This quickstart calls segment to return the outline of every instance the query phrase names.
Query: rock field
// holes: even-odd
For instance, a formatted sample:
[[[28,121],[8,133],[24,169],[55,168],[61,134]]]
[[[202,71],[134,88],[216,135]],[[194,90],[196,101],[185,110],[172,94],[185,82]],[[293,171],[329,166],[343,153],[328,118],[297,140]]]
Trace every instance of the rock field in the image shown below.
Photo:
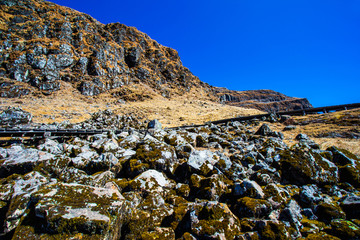
[[[236,122],[220,125],[209,124],[201,127],[191,127],[183,129],[163,129],[158,121],[140,123],[135,119],[114,115],[111,111],[99,112],[87,121],[76,125],[67,124],[39,125],[32,123],[28,115],[15,108],[16,114],[0,115],[17,118],[23,116],[22,127],[49,128],[92,128],[125,129],[117,135],[112,132],[84,137],[28,139],[2,143],[0,150],[0,238],[5,239],[360,239],[360,174],[360,158],[350,152],[334,147],[323,150],[305,134],[298,134],[292,147],[283,143],[283,134],[272,130],[266,123],[260,124],[256,121],[240,123]],[[255,128],[259,131],[249,130]]]

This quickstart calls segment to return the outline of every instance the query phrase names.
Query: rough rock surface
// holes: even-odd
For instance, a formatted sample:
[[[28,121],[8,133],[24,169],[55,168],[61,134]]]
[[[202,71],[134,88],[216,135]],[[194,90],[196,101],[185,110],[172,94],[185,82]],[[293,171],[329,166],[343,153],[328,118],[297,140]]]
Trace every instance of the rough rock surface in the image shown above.
[[[249,108],[253,108],[268,112],[284,111],[297,110],[302,109],[311,108],[312,106],[306,98],[300,98],[290,97],[285,95],[281,93],[270,90],[255,90],[239,91],[229,90],[225,88],[215,88],[215,92],[222,102],[230,105]]]
[[[32,115],[28,112],[21,110],[23,109],[17,108],[8,108],[0,113],[0,127],[10,127],[22,124],[28,124],[32,122]]]
[[[114,95],[127,99],[133,93],[126,86],[136,83],[142,83],[165,97],[181,95],[187,92],[192,88],[201,89],[206,93],[213,94],[210,86],[202,82],[183,66],[176,50],[161,45],[133,27],[129,27],[119,23],[102,24],[86,14],[42,0],[24,0],[16,1],[9,0],[0,2],[0,33],[0,97],[17,97],[40,91],[45,94],[51,94],[61,88],[64,81],[70,83],[84,95],[92,96],[109,91]]]
[[[0,238],[11,239],[230,239],[359,239],[360,233],[358,172],[360,160],[356,155],[335,147],[323,150],[312,144],[311,139],[302,135],[293,146],[286,145],[279,134],[259,134],[249,130],[259,128],[256,122],[209,125],[179,129],[160,129],[148,132],[145,123],[136,125],[144,130],[132,128],[116,134],[112,132],[84,137],[48,138],[19,142],[10,141],[0,147]],[[102,112],[85,122],[89,126],[107,126],[107,117],[117,119],[119,126],[127,125],[129,119],[114,116],[108,112]],[[42,125],[49,128],[54,126]]]

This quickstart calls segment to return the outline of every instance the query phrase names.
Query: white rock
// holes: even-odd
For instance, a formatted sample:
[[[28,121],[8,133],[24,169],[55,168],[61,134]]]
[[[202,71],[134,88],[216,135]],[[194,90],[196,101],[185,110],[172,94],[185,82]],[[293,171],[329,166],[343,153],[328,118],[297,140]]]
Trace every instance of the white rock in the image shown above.
[[[163,173],[150,169],[152,170],[146,170],[148,171],[142,173],[134,179],[134,182],[136,182],[140,183],[140,188],[150,190],[158,191],[162,191],[163,189],[161,188],[166,187],[170,187],[171,183]]]
[[[188,161],[188,165],[198,170],[204,165],[208,165],[206,166],[211,170],[213,170],[213,166],[217,163],[218,159],[215,155],[214,157],[214,153],[208,150],[205,150],[201,151],[195,150],[195,151],[191,153]]]

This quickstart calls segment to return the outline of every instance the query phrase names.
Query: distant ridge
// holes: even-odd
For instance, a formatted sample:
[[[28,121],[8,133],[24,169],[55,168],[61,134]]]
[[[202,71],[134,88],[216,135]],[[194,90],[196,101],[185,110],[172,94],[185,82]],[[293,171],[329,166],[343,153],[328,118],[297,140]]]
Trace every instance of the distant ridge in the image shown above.
[[[259,90],[237,91],[229,90],[225,88],[215,88],[215,91],[220,100],[221,101],[227,104],[240,107],[253,108],[264,111],[269,112],[287,111],[303,109],[311,108],[313,107],[310,103],[306,98],[301,98],[289,97],[281,93],[270,90]]]

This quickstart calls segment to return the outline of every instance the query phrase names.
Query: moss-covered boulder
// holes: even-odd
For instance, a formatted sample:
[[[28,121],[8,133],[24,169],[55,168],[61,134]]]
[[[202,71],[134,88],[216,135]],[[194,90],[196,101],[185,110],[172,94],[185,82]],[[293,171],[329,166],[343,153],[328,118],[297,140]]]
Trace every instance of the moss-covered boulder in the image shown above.
[[[321,232],[317,233],[313,233],[308,235],[305,239],[308,240],[341,240],[341,239],[332,235],[328,234],[324,232]]]
[[[291,238],[284,223],[280,222],[270,221],[261,221],[257,223],[256,229],[258,230],[259,234],[261,237],[261,239],[268,240],[286,239],[290,239]]]
[[[332,220],[330,224],[331,226],[331,234],[338,237],[342,239],[350,239],[348,240],[360,239],[360,227],[350,221],[338,219],[334,219],[336,220]]]
[[[167,178],[166,175],[161,172],[151,169],[144,172],[137,176],[134,180],[130,181],[128,186],[127,191],[134,191],[150,193],[155,193],[162,194],[164,197],[171,189],[175,188],[176,185],[174,181]]]
[[[145,232],[141,235],[141,239],[146,240],[170,240],[175,239],[175,233],[173,229],[171,228],[157,227],[156,226],[154,230],[149,232]]]
[[[23,218],[29,214],[28,207],[33,194],[37,191],[43,186],[47,184],[57,182],[53,179],[51,180],[38,172],[34,171],[23,176],[17,175],[13,175],[5,179],[1,179],[0,190],[0,200],[5,201],[2,203],[6,203],[6,208],[2,210],[6,211],[6,217],[0,221],[4,227],[3,232],[7,233],[11,231],[17,227],[21,220]]]
[[[27,148],[21,145],[13,145],[7,149],[3,149],[2,153],[5,157],[2,159],[0,159],[0,176],[5,177],[9,176],[14,173],[19,174],[25,174],[30,172],[38,165],[43,162],[50,161],[48,160],[54,159],[54,155],[47,152],[40,151],[36,149],[32,148]]]
[[[266,200],[250,198],[251,197],[244,197],[239,199],[238,199],[234,207],[234,213],[240,218],[246,217],[263,218],[267,218],[270,213],[272,209],[272,206],[270,202]]]
[[[163,236],[163,239],[173,239],[175,233],[173,229],[168,227],[163,227],[162,225],[164,219],[173,214],[174,211],[171,205],[165,202],[164,198],[161,195],[154,192],[150,194],[143,198],[139,199],[140,200],[137,205],[129,206],[128,210],[126,214],[126,220],[122,230],[124,234],[123,239],[162,239],[157,237]]]
[[[233,193],[235,196],[239,196],[243,197],[245,196],[253,198],[257,198],[259,199],[264,198],[264,194],[265,195],[260,185],[256,182],[248,179],[244,179],[243,181],[239,181],[235,182],[233,189]]]
[[[280,153],[280,166],[282,181],[288,183],[299,185],[312,184],[312,183],[321,184],[333,184],[338,182],[338,169],[336,165],[323,157],[318,153],[312,150],[309,150],[305,148],[296,147],[290,150],[285,150]]]
[[[106,152],[115,152],[120,148],[118,142],[119,141],[115,138],[108,138],[108,136],[99,134],[101,135],[94,135],[93,138],[94,138],[92,142],[91,143],[91,147],[97,150],[97,152],[101,152],[99,153]]]
[[[301,213],[301,208],[295,200],[290,200],[286,207],[281,211],[280,218],[278,218],[284,222],[287,222],[291,224],[293,226],[297,228],[299,228],[301,227],[301,223],[300,222],[303,218],[302,214]]]
[[[310,185],[305,185],[301,187],[300,194],[300,199],[302,203],[306,206],[311,207],[312,205],[317,203],[323,200],[323,196],[321,196],[321,192],[318,187],[314,184]]]
[[[122,173],[126,176],[130,177],[134,177],[143,172],[149,169],[154,169],[165,172],[165,173],[170,175],[174,174],[176,169],[180,164],[177,158],[176,153],[174,147],[168,145],[157,141],[144,141],[146,142],[139,143],[136,148],[136,152],[126,164],[124,164]]]
[[[230,210],[226,204],[221,203],[214,201],[207,201],[195,205],[193,209],[190,213],[191,229],[191,233],[198,238],[203,239],[234,239],[241,231],[240,227],[240,223],[238,219]]]
[[[360,187],[360,158],[346,150],[334,147],[327,149],[332,152],[333,156],[333,160],[338,166],[339,167],[340,179],[341,182],[347,182],[351,184],[356,187]]]
[[[312,219],[312,220],[305,217],[301,220],[302,227],[300,231],[303,237],[306,237],[312,234],[316,234],[319,233],[325,229],[325,228],[328,229],[327,225],[323,222]]]
[[[84,146],[79,149],[79,152],[75,157],[71,158],[71,165],[79,169],[86,170],[87,166],[89,166],[88,163],[89,165],[91,161],[97,161],[98,157],[99,159],[99,154],[88,146]]]
[[[187,136],[184,138],[177,132],[176,131],[172,131],[170,132],[164,136],[164,142],[175,147],[179,145],[189,144],[189,142],[185,139],[186,138],[188,138]]]
[[[343,211],[345,212],[348,219],[360,219],[360,196],[348,196],[343,199],[342,200],[340,205]]]
[[[279,208],[283,203],[287,202],[290,197],[291,199],[291,197],[288,191],[281,186],[273,183],[272,183],[264,187],[265,200],[266,199],[267,199],[272,203],[273,207]]]
[[[22,220],[21,225],[16,231],[17,236],[23,234],[21,230],[25,227],[29,225],[35,227],[35,236],[40,237],[42,233],[60,237],[63,233],[72,234],[81,233],[87,236],[97,235],[99,239],[117,239],[120,235],[125,205],[125,200],[113,183],[109,182],[105,188],[92,187],[79,184],[72,184],[58,183],[45,186],[32,195],[32,204],[30,209],[34,214],[27,217]]]
[[[323,202],[318,205],[317,205],[315,213],[318,218],[323,221],[327,223],[334,219],[341,219],[339,218],[345,219],[346,217],[345,213],[342,210],[339,205],[335,202]]]
[[[230,182],[225,176],[217,174],[214,174],[209,177],[205,178],[195,174],[194,175],[193,173],[192,178],[196,185],[193,184],[194,187],[191,192],[192,196],[190,197],[195,198],[200,198],[209,200],[214,201],[219,201],[222,195],[230,193],[230,189],[228,187],[229,182]],[[195,180],[195,176],[199,176],[200,177],[199,182]]]
[[[209,150],[204,150],[200,151],[196,150],[191,153],[187,162],[187,164],[193,172],[197,173],[201,175],[206,176],[209,172],[213,170],[215,164],[218,162],[219,158],[218,156]]]

